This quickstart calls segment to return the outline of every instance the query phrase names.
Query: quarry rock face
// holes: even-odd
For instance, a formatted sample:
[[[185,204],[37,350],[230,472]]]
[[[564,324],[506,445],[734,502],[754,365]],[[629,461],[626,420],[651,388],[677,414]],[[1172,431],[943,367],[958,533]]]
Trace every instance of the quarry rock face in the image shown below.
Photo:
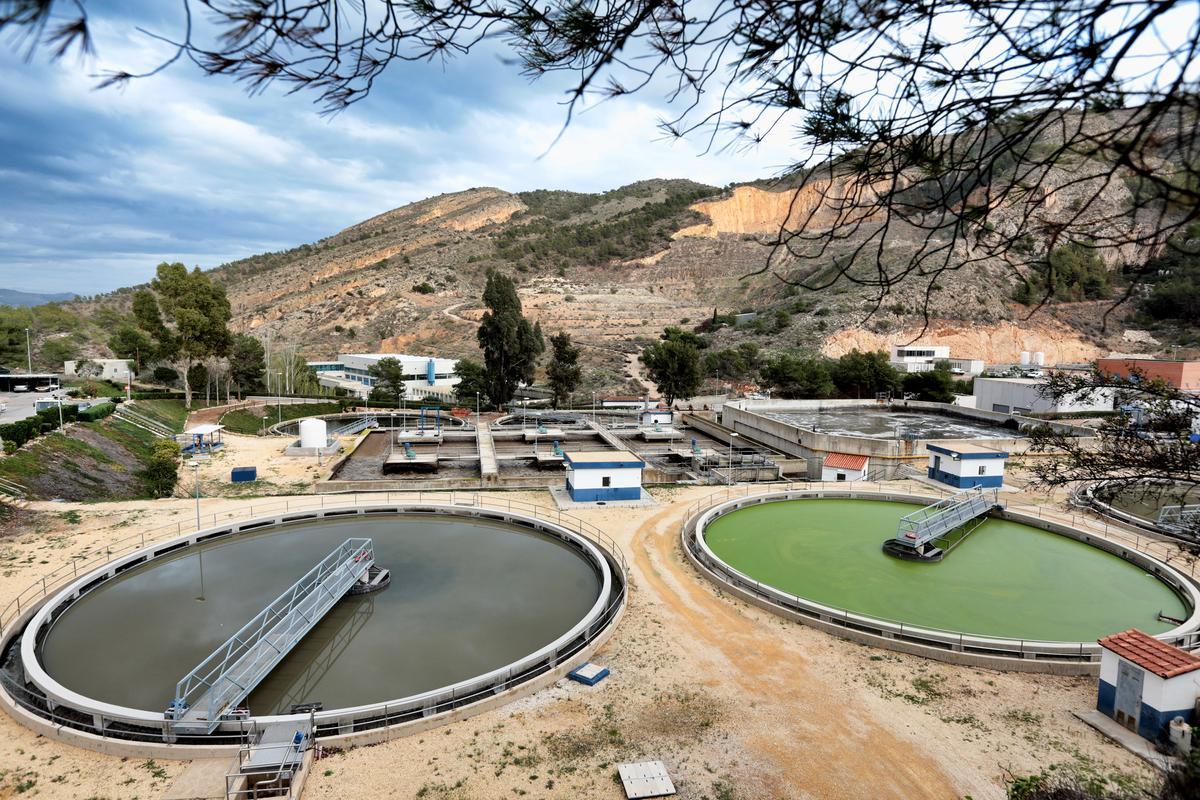
[[[829,336],[822,345],[821,352],[835,358],[856,349],[861,351],[890,350],[891,344],[917,343],[949,346],[951,357],[981,359],[989,363],[1018,363],[1021,352],[1044,352],[1047,365],[1087,362],[1107,355],[1108,350],[1084,339],[1075,331],[1051,320],[1017,322],[1003,322],[995,324],[932,323],[923,334],[919,325],[888,334],[859,329],[846,329]]]
[[[713,237],[723,234],[778,234],[782,225],[792,229],[822,229],[830,227],[838,221],[841,204],[851,202],[857,193],[871,195],[871,190],[844,179],[811,180],[798,189],[766,190],[750,186],[736,187],[729,197],[696,203],[691,208],[709,217],[710,221],[679,230],[675,237]],[[856,202],[868,203],[869,197],[859,197]],[[863,221],[874,220],[870,215],[862,215]]]

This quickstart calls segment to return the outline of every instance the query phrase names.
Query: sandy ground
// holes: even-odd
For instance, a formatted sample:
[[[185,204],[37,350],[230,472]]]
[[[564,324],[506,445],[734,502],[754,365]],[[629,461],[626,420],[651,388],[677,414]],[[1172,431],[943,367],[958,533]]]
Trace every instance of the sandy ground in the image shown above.
[[[576,512],[614,537],[629,560],[633,580],[628,613],[595,660],[610,667],[613,675],[593,689],[564,681],[496,711],[385,744],[329,754],[317,763],[304,798],[623,798],[614,776],[616,762],[646,758],[664,759],[683,798],[1002,798],[1004,775],[1030,773],[1054,765],[1140,781],[1149,777],[1141,763],[1073,718],[1069,711],[1092,707],[1094,681],[956,667],[860,646],[790,622],[730,598],[695,573],[679,550],[679,526],[685,507],[711,488],[654,490],[660,505],[643,509],[600,509]],[[33,513],[8,526],[0,543],[0,604],[60,564],[162,524],[188,524],[195,506],[189,498],[116,504],[39,504]],[[46,740],[0,715],[0,797],[159,799],[184,763],[105,757]],[[204,498],[203,513],[247,512],[267,499]],[[503,495],[552,507],[545,491]]]

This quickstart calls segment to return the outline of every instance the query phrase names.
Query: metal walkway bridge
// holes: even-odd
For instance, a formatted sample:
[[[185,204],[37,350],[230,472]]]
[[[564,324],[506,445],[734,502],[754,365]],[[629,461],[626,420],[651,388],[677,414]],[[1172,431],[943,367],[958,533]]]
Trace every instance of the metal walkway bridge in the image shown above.
[[[164,715],[174,733],[212,733],[291,650],[358,581],[367,579],[374,560],[373,541],[365,538],[350,538],[336,548],[272,602],[178,682],[174,698]]]
[[[1189,505],[1169,505],[1161,508],[1157,519],[1158,526],[1169,532],[1179,535],[1195,537],[1200,536],[1200,504],[1193,504]]]
[[[883,550],[890,555],[909,560],[938,561],[962,541],[985,520],[988,512],[999,505],[997,490],[989,492],[980,487],[974,487],[959,492],[901,518],[895,537],[884,542]]]

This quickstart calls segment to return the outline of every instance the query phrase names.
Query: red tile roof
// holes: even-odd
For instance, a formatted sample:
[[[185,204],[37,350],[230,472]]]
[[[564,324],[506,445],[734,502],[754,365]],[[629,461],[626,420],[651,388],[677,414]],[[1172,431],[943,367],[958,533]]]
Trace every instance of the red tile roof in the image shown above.
[[[1137,629],[1132,629],[1097,640],[1101,646],[1163,678],[1170,678],[1200,669],[1200,657],[1157,639]]]
[[[864,469],[868,462],[868,456],[831,452],[826,457],[823,463],[824,467],[856,470],[860,470]]]

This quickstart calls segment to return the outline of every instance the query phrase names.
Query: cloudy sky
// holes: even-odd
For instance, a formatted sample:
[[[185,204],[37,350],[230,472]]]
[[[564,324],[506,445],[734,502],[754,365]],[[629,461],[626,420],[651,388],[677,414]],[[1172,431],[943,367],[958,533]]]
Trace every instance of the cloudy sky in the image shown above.
[[[774,175],[789,161],[787,136],[781,134],[750,152],[703,153],[705,141],[665,142],[654,124],[668,109],[661,94],[651,93],[586,109],[552,148],[564,118],[562,80],[526,81],[493,50],[442,64],[404,64],[390,69],[369,98],[333,118],[319,116],[314,94],[285,96],[279,89],[253,98],[228,79],[205,77],[188,63],[120,89],[94,90],[96,73],[108,68],[143,69],[162,58],[163,48],[133,28],[134,23],[168,33],[176,31],[175,4],[147,1],[124,17],[92,14],[97,56],[82,61],[73,55],[56,63],[7,39],[0,46],[0,287],[32,291],[93,293],[145,281],[160,260],[177,260],[207,268],[247,255],[312,241],[385,210],[433,195],[478,186],[496,186],[512,191],[549,187],[593,192],[652,177],[686,177],[716,185]]]

